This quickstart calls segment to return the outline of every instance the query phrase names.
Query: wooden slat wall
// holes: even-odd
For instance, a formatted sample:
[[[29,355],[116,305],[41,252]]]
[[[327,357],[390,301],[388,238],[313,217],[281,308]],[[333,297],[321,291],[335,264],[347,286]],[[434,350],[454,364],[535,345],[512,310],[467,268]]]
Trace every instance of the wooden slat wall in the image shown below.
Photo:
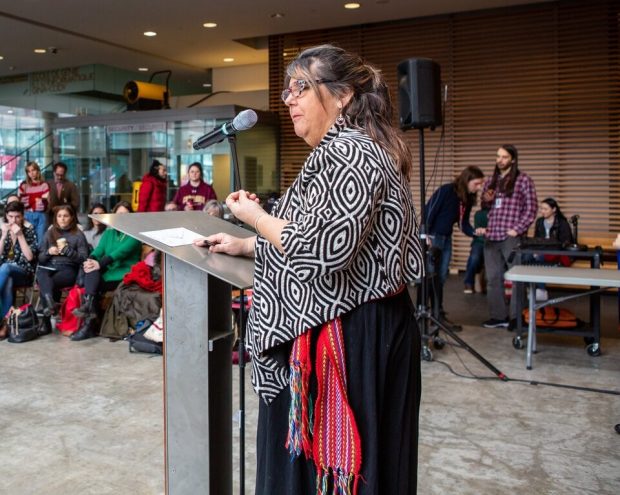
[[[478,165],[487,173],[492,173],[497,146],[506,143],[516,144],[520,152],[520,168],[534,178],[539,198],[554,196],[567,215],[580,214],[580,234],[613,237],[620,231],[620,104],[618,27],[620,0],[566,1],[320,31],[272,36],[270,40],[270,106],[281,114],[281,189],[288,187],[300,169],[309,150],[303,141],[295,136],[286,108],[279,99],[286,65],[305,47],[329,41],[354,51],[382,69],[391,87],[396,89],[396,66],[402,60],[415,57],[431,58],[442,66],[442,83],[447,87],[444,126],[434,131],[425,130],[427,197],[440,185],[451,180],[465,166]],[[453,267],[464,268],[469,250],[469,238],[456,234]],[[404,133],[414,157],[414,164],[418,164],[418,130]],[[419,209],[418,165],[411,176],[412,191]]]

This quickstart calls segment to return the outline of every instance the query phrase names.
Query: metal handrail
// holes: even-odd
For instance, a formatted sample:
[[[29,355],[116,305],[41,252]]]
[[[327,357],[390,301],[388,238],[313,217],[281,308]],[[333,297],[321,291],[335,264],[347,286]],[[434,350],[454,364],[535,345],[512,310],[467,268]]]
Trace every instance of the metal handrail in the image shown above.
[[[38,145],[43,141],[53,135],[53,132],[50,132],[17,154],[15,155],[7,161],[3,163],[0,164],[0,169],[1,169],[8,164],[29,151],[34,147]]]
[[[22,155],[27,154],[35,147],[53,135],[53,132],[50,132],[45,135],[17,154],[12,156],[10,159],[3,163],[0,163],[0,173],[2,173],[2,169],[13,161],[19,159]],[[4,202],[8,196],[17,194],[18,186],[5,194],[1,196],[0,201]],[[41,171],[42,173],[54,164],[53,160],[43,167]],[[0,177],[0,183],[5,183]]]

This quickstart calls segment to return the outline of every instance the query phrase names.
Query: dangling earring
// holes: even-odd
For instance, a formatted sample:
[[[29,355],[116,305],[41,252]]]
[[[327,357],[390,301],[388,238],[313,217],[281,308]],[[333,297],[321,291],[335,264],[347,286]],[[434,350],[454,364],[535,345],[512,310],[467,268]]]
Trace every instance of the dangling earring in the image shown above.
[[[345,118],[343,115],[341,106],[339,106],[340,111],[339,115],[336,120],[336,124],[339,126],[344,126],[345,124]]]

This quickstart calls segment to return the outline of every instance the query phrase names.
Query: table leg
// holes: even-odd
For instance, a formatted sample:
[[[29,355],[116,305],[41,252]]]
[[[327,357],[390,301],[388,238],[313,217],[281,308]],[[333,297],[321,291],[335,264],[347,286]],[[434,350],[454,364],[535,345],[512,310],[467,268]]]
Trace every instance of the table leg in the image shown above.
[[[529,310],[528,333],[528,337],[526,357],[526,366],[528,370],[532,370],[532,353],[535,349],[536,318],[535,309],[536,296],[535,291],[535,284],[530,282],[529,301]]]

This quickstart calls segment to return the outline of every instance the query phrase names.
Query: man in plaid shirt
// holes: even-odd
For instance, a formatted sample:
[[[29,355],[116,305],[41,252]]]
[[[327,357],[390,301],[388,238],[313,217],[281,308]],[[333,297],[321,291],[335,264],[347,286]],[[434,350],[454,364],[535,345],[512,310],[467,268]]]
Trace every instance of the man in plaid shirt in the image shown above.
[[[484,257],[487,282],[487,295],[490,319],[482,323],[485,328],[506,328],[516,323],[516,292],[511,299],[510,309],[507,307],[504,297],[504,274],[511,265],[509,261],[511,254],[519,243],[521,237],[527,234],[528,229],[536,217],[538,206],[535,187],[532,179],[518,169],[518,151],[513,145],[504,145],[497,150],[495,173],[484,183],[482,195],[482,206],[489,208],[487,229],[477,229],[476,233],[485,235]]]

